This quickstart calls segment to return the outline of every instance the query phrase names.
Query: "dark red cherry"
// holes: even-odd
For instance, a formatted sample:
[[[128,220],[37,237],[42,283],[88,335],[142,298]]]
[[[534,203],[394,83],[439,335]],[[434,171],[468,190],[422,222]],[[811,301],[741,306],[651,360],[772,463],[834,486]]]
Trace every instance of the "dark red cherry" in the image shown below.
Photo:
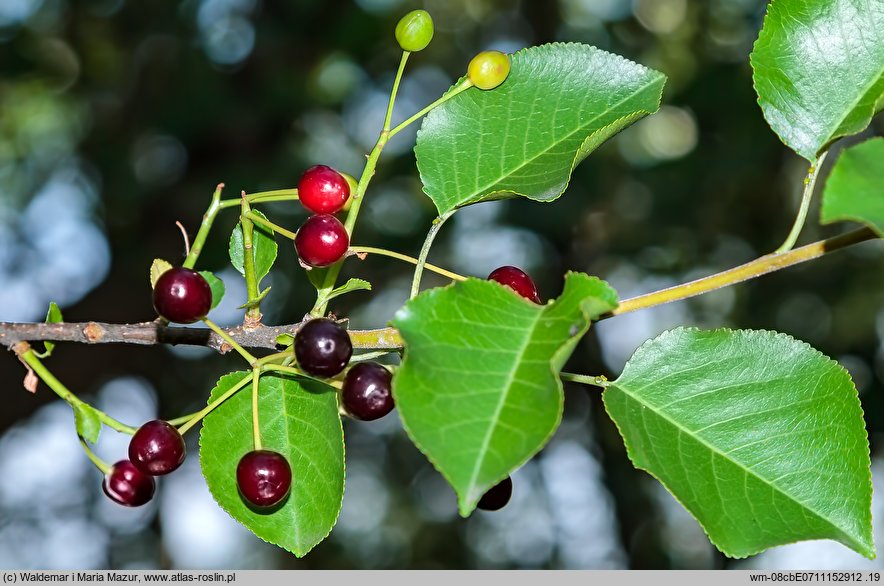
[[[103,480],[102,487],[107,496],[119,504],[130,507],[134,507],[143,505],[151,500],[155,491],[155,482],[152,476],[142,473],[128,460],[121,460],[113,465]]]
[[[299,199],[303,206],[314,213],[325,214],[332,214],[342,209],[350,196],[350,187],[345,177],[333,168],[323,165],[316,165],[308,169],[302,174],[298,186]]]
[[[131,463],[142,472],[153,476],[167,474],[178,468],[184,461],[186,452],[184,439],[175,427],[163,420],[155,420],[146,423],[139,428],[130,440],[128,452]]]
[[[504,507],[510,500],[512,493],[513,487],[511,478],[509,476],[487,491],[481,498],[477,504],[478,509],[489,511],[496,511]]]
[[[314,267],[323,267],[333,264],[343,257],[349,246],[349,237],[343,224],[334,216],[327,214],[320,214],[309,217],[297,232],[294,243],[297,253],[304,264]]]
[[[171,322],[184,323],[192,323],[206,316],[211,308],[212,296],[211,288],[205,279],[196,271],[182,267],[177,267],[168,270],[159,277],[153,290],[153,305],[158,314]]]
[[[334,321],[326,318],[317,318],[309,321],[299,329],[295,336],[294,345],[294,352],[298,364],[303,371],[313,376],[330,377],[338,374],[345,368],[352,355],[352,343],[346,330]]]
[[[541,301],[534,283],[530,276],[520,269],[513,266],[503,266],[492,271],[488,278],[509,287],[517,292],[521,296],[534,302],[540,304]]]
[[[289,463],[281,454],[268,450],[255,450],[244,455],[239,461],[236,472],[237,483],[240,493],[248,502],[257,507],[264,508],[271,507],[281,502],[289,493],[292,480],[292,473]]]
[[[347,412],[357,419],[368,421],[380,418],[388,414],[395,407],[391,391],[392,374],[381,365],[373,362],[361,362],[349,369],[344,380],[342,390],[342,402]]]

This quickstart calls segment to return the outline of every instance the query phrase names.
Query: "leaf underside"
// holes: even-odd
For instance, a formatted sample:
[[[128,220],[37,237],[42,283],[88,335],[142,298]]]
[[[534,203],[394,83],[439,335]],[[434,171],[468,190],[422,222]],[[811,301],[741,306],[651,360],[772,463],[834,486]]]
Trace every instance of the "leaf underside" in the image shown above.
[[[301,557],[327,536],[336,522],[342,502],[344,483],[344,465],[343,432],[334,388],[312,382],[265,374],[260,378],[259,407],[263,448],[279,452],[287,458],[293,474],[291,493],[281,507],[271,512],[256,512],[247,506],[238,492],[235,475],[237,464],[242,456],[254,449],[252,435],[251,386],[239,391],[205,418],[200,435],[200,461],[211,495],[225,511],[261,538]],[[210,402],[247,376],[249,372],[233,372],[221,378],[211,393]]]
[[[278,250],[278,246],[271,231],[262,225],[254,224],[252,246],[257,284],[268,274],[276,259]],[[244,255],[242,223],[237,223],[232,232],[229,243],[229,256],[232,264],[240,274],[245,275],[244,268]],[[252,213],[267,220],[265,215],[259,211],[253,209]]]
[[[871,483],[869,446],[858,396],[848,373],[839,365],[806,344],[783,334],[768,331],[730,330],[703,331],[681,328],[665,333],[641,346],[625,367],[622,376],[603,392],[604,405],[623,436],[633,465],[652,474],[695,516],[717,548],[730,557],[746,557],[777,545],[812,539],[833,539],[872,559],[875,555],[871,522]]]
[[[872,117],[884,104],[884,5],[878,0],[772,0],[763,25],[750,57],[758,100],[768,124],[786,145],[811,162],[835,139],[860,132],[867,127]]]
[[[574,167],[603,142],[633,122],[657,110],[665,78],[663,74],[588,45],[555,43],[526,49],[511,55],[511,71],[503,85],[489,91],[471,88],[436,108],[425,118],[417,137],[415,155],[425,193],[432,199],[441,214],[458,207],[478,202],[521,195],[539,201],[553,201],[565,191]]]
[[[823,194],[821,213],[821,223],[826,224],[846,220],[853,220],[871,227],[880,237],[884,237],[884,138],[877,137],[846,149],[840,155],[827,180]]]
[[[392,382],[396,408],[411,439],[457,491],[461,515],[469,515],[482,494],[540,451],[560,423],[563,402],[562,387],[557,374],[593,318],[616,307],[616,294],[604,281],[579,273],[570,273],[560,298],[544,306],[534,304],[495,282],[472,279],[443,288],[428,290],[405,305],[392,320],[405,341],[405,357]]]

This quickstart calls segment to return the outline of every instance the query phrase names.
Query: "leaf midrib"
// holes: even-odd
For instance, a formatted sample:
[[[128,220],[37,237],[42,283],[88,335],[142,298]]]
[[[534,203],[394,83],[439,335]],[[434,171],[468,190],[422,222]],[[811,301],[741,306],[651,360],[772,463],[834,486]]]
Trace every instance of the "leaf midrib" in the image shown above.
[[[495,408],[495,412],[490,420],[486,433],[479,451],[479,455],[474,466],[467,489],[467,494],[471,494],[476,485],[476,480],[485,460],[491,438],[499,420],[500,415],[513,386],[513,382],[521,360],[515,360],[507,378],[507,383],[505,388],[505,392],[501,394],[501,398]],[[546,312],[545,309],[537,313],[520,347],[514,356],[519,357],[523,356],[527,348],[530,346],[533,335],[540,320]]]
[[[799,500],[793,495],[768,481],[729,456],[729,453],[722,452],[702,438],[697,436],[653,405],[642,401],[627,390],[627,388],[615,382],[612,386],[634,401],[639,405],[648,409],[653,413],[671,425],[680,432],[693,439],[714,454],[738,467],[746,476],[751,476],[803,508],[828,524],[862,549],[865,549],[865,545],[857,540],[843,528],[824,515]]]

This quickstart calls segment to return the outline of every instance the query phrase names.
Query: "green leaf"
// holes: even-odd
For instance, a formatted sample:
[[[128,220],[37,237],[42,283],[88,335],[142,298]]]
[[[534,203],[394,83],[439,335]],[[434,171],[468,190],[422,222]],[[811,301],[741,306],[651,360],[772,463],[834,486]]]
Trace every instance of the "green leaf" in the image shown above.
[[[867,127],[872,117],[884,104],[884,12],[875,1],[839,0],[774,0],[769,6],[763,26],[750,57],[754,83],[765,119],[782,141],[797,153],[812,162],[835,139],[860,132]]]
[[[150,278],[151,290],[155,287],[156,283],[160,276],[172,267],[171,263],[162,259],[156,258],[152,263],[150,270]]]
[[[281,506],[271,512],[257,512],[248,507],[238,493],[235,471],[240,458],[253,449],[251,395],[251,385],[233,395],[206,417],[200,435],[200,458],[203,473],[214,498],[225,511],[261,538],[301,557],[327,536],[336,522],[342,502],[344,482],[344,453],[343,434],[335,389],[326,385],[266,374],[260,378],[259,407],[263,448],[283,454],[291,465],[293,477],[291,493]],[[251,373],[235,372],[222,377],[211,392],[210,403]]]
[[[826,224],[844,220],[852,220],[860,222],[872,228],[879,236],[884,237],[884,138],[877,137],[846,149],[840,155],[829,176],[823,194],[821,213],[821,223]]]
[[[471,279],[442,288],[428,290],[406,304],[393,319],[405,342],[405,357],[392,382],[395,402],[408,435],[457,491],[461,515],[469,515],[482,494],[532,457],[544,446],[560,423],[563,401],[562,386],[557,374],[593,318],[616,307],[616,294],[605,282],[581,273],[568,273],[561,297],[544,306],[527,301],[510,289],[491,281]]]
[[[276,336],[275,340],[276,344],[282,346],[287,347],[291,346],[294,342],[294,335],[287,333],[283,333]]]
[[[50,302],[50,304],[45,321],[47,324],[63,322],[63,317],[60,309],[55,302]],[[47,342],[43,342],[44,346],[44,352],[40,353],[37,353],[37,357],[44,358],[50,357],[55,347],[55,343],[46,341]]]
[[[98,411],[89,405],[84,403],[72,404],[74,415],[77,434],[87,441],[94,444],[98,441],[101,429],[101,423]]]
[[[869,445],[857,392],[845,369],[808,345],[784,334],[769,331],[729,330],[702,331],[682,328],[667,332],[641,346],[627,364],[623,374],[602,393],[606,409],[623,436],[633,465],[652,474],[695,516],[718,549],[730,557],[746,557],[773,546],[809,539],[834,539],[868,557],[875,557],[871,520],[871,483]]]
[[[199,274],[205,278],[211,288],[212,296],[211,308],[214,309],[221,301],[225,293],[225,286],[222,280],[209,271],[199,271]]]
[[[415,152],[424,190],[433,201],[441,214],[466,204],[520,195],[539,201],[553,201],[564,192],[574,167],[603,142],[630,124],[658,109],[665,75],[588,45],[555,43],[526,49],[511,55],[511,71],[506,81],[494,90],[469,89],[436,108],[425,118],[417,137]]]
[[[255,262],[255,270],[258,283],[268,274],[277,256],[278,246],[271,231],[263,226],[255,224],[253,234],[253,251]],[[232,265],[244,276],[244,257],[242,225],[238,222],[231,235],[229,245],[229,254]],[[265,219],[265,215],[255,209],[251,212]]]
[[[260,305],[263,300],[271,290],[271,286],[269,286],[263,290],[253,299],[238,307],[238,309],[249,309],[256,306]]]
[[[355,278],[350,278],[346,283],[332,290],[326,298],[327,301],[339,296],[352,292],[360,290],[371,290],[371,284],[366,280]]]

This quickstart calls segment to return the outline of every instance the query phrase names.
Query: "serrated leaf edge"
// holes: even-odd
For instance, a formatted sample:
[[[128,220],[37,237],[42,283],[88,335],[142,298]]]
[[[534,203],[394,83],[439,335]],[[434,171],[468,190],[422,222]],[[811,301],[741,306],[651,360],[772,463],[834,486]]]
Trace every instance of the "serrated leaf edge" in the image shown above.
[[[761,329],[742,329],[718,328],[707,330],[695,327],[680,327],[665,331],[659,335],[641,344],[633,353],[633,357],[646,347],[681,332],[703,332],[713,334],[717,332],[760,334],[774,334],[774,337],[790,340],[806,347],[829,362],[834,363],[836,367],[846,374],[854,390],[853,397],[859,410],[860,416],[864,418],[864,412],[850,373],[838,362],[807,343],[785,333]],[[743,555],[737,555],[727,552],[708,532],[706,528],[664,481],[651,471],[636,464],[631,446],[626,442],[624,433],[620,426],[611,415],[604,400],[605,412],[614,424],[623,440],[630,461],[636,469],[644,471],[660,483],[667,491],[697,522],[711,543],[725,555],[734,559],[743,559],[757,554],[765,550],[764,548],[748,552]],[[868,528],[872,539],[871,548],[859,553],[869,559],[875,559],[876,554],[872,524]],[[872,493],[872,482],[870,452],[869,442],[866,442],[866,459],[869,463],[867,482],[868,494]],[[842,529],[822,515],[816,515],[846,535]],[[796,543],[807,540],[798,539],[784,542],[780,545]],[[623,367],[624,372],[632,361],[631,357]],[[617,387],[617,380],[610,381],[610,386]],[[789,498],[793,498],[789,494],[782,493]]]
[[[633,123],[658,110],[662,97],[662,91],[667,79],[666,75],[658,71],[628,59],[620,55],[609,52],[589,44],[569,42],[571,43],[554,42],[532,47],[527,47],[513,53],[512,57],[528,52],[546,52],[552,48],[569,47],[591,48],[595,51],[614,57],[621,63],[627,63],[646,72],[656,74],[653,79],[631,94],[630,98],[650,87],[655,83],[662,82],[656,101],[657,109],[652,111],[639,110],[631,114],[620,118],[591,133],[584,138],[579,148],[575,152],[569,171],[561,189],[558,193],[550,197],[534,197],[517,191],[507,190],[497,190],[455,206],[444,209],[439,208],[437,203],[426,190],[419,158],[415,155],[415,159],[422,185],[422,191],[432,200],[440,215],[452,210],[487,201],[498,199],[508,194],[544,203],[554,201],[563,195],[570,183],[573,172],[577,165],[584,160],[589,153],[580,158],[582,148],[592,137],[625,119],[635,116]],[[417,132],[414,150],[415,154],[423,129],[423,123]],[[538,155],[519,165],[510,174],[525,166],[529,162],[537,158]],[[493,183],[478,190],[481,192],[494,185]],[[580,130],[571,131],[567,136],[575,134]],[[446,94],[453,89],[456,85],[446,90]],[[583,127],[593,121],[584,122]],[[543,154],[550,149],[546,149],[539,154]],[[611,106],[619,105],[622,101]]]
[[[586,321],[586,325],[576,334],[570,337],[554,352],[549,364],[558,392],[558,410],[555,423],[549,433],[542,441],[537,449],[529,454],[512,469],[515,471],[529,461],[544,448],[560,426],[564,407],[564,392],[563,385],[553,364],[560,358],[562,353],[567,351],[570,343],[572,352],[578,341],[587,333],[591,326],[593,318],[587,310],[582,300],[578,305]],[[438,472],[443,476],[450,486],[454,487],[454,483],[451,478],[431,455],[425,451],[399,412],[397,411],[401,425],[412,442]],[[475,509],[481,495],[471,501],[456,491],[458,496],[459,514],[466,519]],[[603,283],[616,296],[615,290],[605,281],[597,277],[578,272],[569,271],[565,276],[566,280],[573,275],[582,276],[589,280]],[[457,287],[460,283],[454,282],[447,285],[428,290],[418,296],[435,296],[447,289]],[[411,299],[396,314],[388,325],[392,325],[398,318],[401,312],[409,312],[408,306],[415,300]],[[557,299],[539,308],[538,319],[559,300]],[[406,342],[403,347],[402,364],[406,360],[409,351]],[[491,487],[505,479],[510,474],[505,474],[492,482]],[[393,393],[395,398],[395,381],[394,377]],[[482,282],[483,279],[471,279]]]
[[[828,140],[813,153],[805,153],[804,150],[791,146],[774,126],[768,115],[767,109],[762,104],[762,98],[757,86],[756,69],[756,51],[773,10],[780,10],[780,5],[785,0],[770,0],[766,10],[761,29],[753,44],[749,57],[749,61],[752,72],[752,82],[763,117],[771,129],[786,147],[813,164],[818,156],[829,148],[838,139],[849,135],[845,134],[835,135],[848,115],[843,116],[831,131],[827,129]],[[880,79],[884,72],[884,67],[879,73],[879,77],[874,79],[868,86],[864,88],[864,92],[855,101],[850,111],[854,110],[857,104]],[[865,125],[866,129],[876,114],[875,106],[866,120]]]
[[[273,545],[291,553],[300,558],[305,556],[318,545],[328,538],[340,518],[346,486],[346,445],[342,420],[339,412],[338,421],[341,434],[342,448],[344,481],[341,493],[341,500],[337,508],[337,514],[327,533],[316,543],[308,547],[302,551],[296,548],[292,549],[271,541],[258,534],[234,516],[219,500],[215,495],[212,485],[201,467],[201,472],[211,495],[216,504],[220,508],[233,520],[244,527],[255,536],[266,543]],[[241,373],[248,377],[251,373],[247,371],[233,371],[221,376],[210,391],[209,397],[218,385],[220,379],[230,375]],[[198,437],[198,452],[202,454],[203,442],[203,437],[201,432]],[[340,412],[340,396],[336,392],[336,401]],[[236,392],[241,392],[243,388]]]

